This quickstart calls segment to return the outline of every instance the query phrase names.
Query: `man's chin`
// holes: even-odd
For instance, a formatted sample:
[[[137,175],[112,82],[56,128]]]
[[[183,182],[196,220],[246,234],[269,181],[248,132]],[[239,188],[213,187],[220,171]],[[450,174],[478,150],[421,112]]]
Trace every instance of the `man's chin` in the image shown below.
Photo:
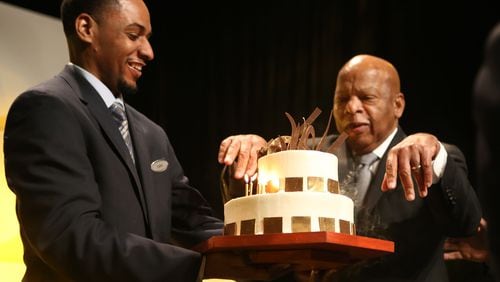
[[[355,135],[353,136],[349,135],[348,142],[350,148],[357,153],[361,151],[362,153],[373,143],[372,139],[367,136],[361,135]]]
[[[349,140],[354,141],[352,142],[357,143],[362,142],[362,140],[367,138],[369,136],[365,136],[367,135],[365,132],[353,130],[349,130],[347,131],[349,138]]]
[[[137,93],[138,89],[137,85],[136,84],[132,84],[122,81],[120,81],[118,85],[118,88],[122,95],[133,95]]]

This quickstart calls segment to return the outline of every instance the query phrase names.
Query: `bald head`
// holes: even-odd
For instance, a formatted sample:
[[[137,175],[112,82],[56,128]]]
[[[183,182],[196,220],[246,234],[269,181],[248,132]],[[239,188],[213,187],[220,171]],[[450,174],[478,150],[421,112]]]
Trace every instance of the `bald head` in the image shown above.
[[[398,73],[394,66],[389,62],[381,58],[375,56],[362,54],[364,55],[358,55],[350,59],[341,69],[338,74],[337,81],[343,78],[348,75],[354,75],[354,76],[366,74],[374,78],[381,80],[392,93],[400,93],[400,81]]]
[[[404,97],[400,90],[400,83],[399,76],[394,66],[386,60],[370,55],[357,55],[348,61],[340,70],[338,75],[334,97],[334,115],[338,132],[345,132],[349,134],[348,145],[356,154],[363,154],[371,151],[377,147],[394,131],[403,112],[405,104]]]

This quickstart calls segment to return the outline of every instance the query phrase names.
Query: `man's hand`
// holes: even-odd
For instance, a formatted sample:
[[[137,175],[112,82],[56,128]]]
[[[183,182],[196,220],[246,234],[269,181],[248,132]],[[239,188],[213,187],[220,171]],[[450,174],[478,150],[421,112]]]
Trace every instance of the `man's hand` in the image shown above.
[[[432,161],[437,155],[440,149],[440,144],[437,138],[432,135],[424,133],[419,133],[408,136],[390,150],[387,157],[386,170],[382,184],[382,191],[385,191],[396,188],[397,180],[398,176],[404,188],[406,198],[409,202],[415,199],[415,192],[412,177],[413,176],[417,182],[419,195],[423,197],[427,196],[428,188],[432,185],[433,173]]]
[[[488,258],[488,254],[486,232],[487,225],[486,221],[482,218],[476,234],[474,236],[462,238],[447,238],[444,245],[444,260],[460,260],[462,259],[477,262],[486,262]]]
[[[244,135],[236,135],[225,138],[220,145],[218,156],[218,162],[227,165],[231,165],[236,162],[234,173],[234,178],[241,179],[246,173],[249,177],[255,174],[257,167],[258,152],[263,147],[267,145],[267,142],[260,136],[252,134],[248,134]]]

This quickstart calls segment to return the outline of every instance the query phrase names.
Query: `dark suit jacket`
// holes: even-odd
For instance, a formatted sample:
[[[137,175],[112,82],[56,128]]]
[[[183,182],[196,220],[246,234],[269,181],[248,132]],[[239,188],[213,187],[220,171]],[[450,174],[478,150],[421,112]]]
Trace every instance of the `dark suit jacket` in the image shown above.
[[[166,134],[160,127],[131,107],[126,105],[130,131],[136,154],[134,165],[123,140],[103,100],[89,83],[71,67],[67,66],[60,74],[20,95],[11,106],[6,123],[4,148],[7,183],[17,197],[17,211],[25,253],[24,258],[27,268],[24,281],[195,281],[200,263],[200,254],[172,244],[174,242],[191,245],[221,232],[222,222],[211,216],[211,210],[199,192],[190,186]],[[165,160],[168,164],[166,170],[158,172],[152,170],[151,164],[156,160]]]
[[[382,238],[395,242],[395,253],[375,260],[358,264],[328,276],[328,279],[336,281],[448,281],[447,275],[443,257],[443,242],[446,237],[463,236],[470,235],[474,233],[479,223],[481,215],[479,203],[475,193],[467,177],[467,169],[464,156],[456,146],[445,145],[448,155],[446,168],[440,182],[431,186],[427,197],[422,199],[417,195],[415,200],[411,202],[406,201],[403,189],[399,181],[397,189],[383,193],[380,188],[385,171],[388,150],[383,156],[368,190],[363,204],[364,208],[355,215],[356,227],[359,235]],[[347,170],[348,154],[344,145],[337,153],[339,160],[339,178],[341,185]],[[389,148],[394,146],[407,136],[399,129]],[[331,137],[330,144],[336,137]]]

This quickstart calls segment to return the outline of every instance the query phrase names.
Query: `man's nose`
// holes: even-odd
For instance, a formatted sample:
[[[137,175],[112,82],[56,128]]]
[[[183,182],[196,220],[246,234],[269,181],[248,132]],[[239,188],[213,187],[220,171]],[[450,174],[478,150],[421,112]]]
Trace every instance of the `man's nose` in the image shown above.
[[[144,42],[139,49],[139,51],[141,58],[147,61],[150,61],[154,59],[154,54],[153,49],[149,41],[150,40],[144,40]]]
[[[362,103],[360,99],[356,96],[351,96],[348,102],[346,103],[345,112],[350,113],[352,114],[362,110]]]

